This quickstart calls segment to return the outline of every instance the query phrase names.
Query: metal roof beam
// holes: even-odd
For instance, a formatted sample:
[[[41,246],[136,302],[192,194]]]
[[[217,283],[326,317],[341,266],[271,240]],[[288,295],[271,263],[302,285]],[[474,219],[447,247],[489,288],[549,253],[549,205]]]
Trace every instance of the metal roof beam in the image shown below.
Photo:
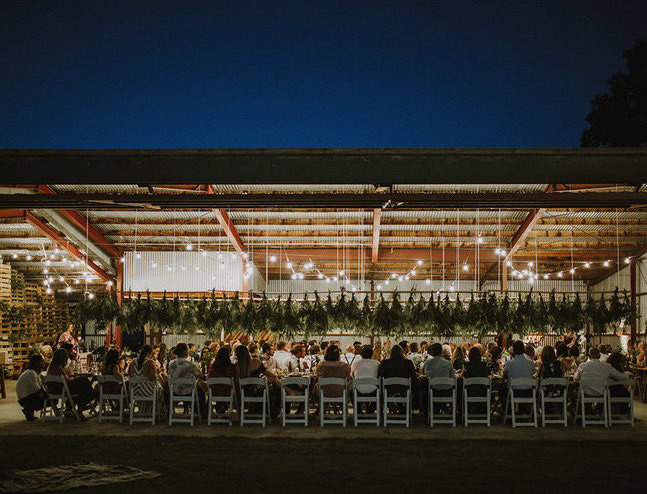
[[[378,260],[379,254],[380,227],[381,217],[381,209],[373,209],[373,220],[372,241],[371,262],[375,264]]]

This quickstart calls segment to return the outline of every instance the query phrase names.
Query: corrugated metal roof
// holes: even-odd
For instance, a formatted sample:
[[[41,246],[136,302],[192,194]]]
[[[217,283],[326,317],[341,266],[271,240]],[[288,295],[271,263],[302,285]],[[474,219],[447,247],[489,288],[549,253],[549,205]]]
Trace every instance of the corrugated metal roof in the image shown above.
[[[148,220],[156,220],[160,221],[171,220],[188,220],[215,216],[213,212],[209,211],[151,211],[147,210],[133,211],[122,211],[98,210],[89,212],[90,221],[94,223],[102,219],[130,219],[134,223],[136,219],[140,222],[144,223]]]
[[[233,211],[228,214],[232,220],[263,219],[287,220],[291,219],[306,220],[331,220],[342,219],[346,220],[355,219],[359,220],[363,219],[367,220],[372,218],[372,213],[363,211],[336,211],[320,212],[304,211],[300,212],[264,211]]]
[[[577,212],[565,211],[548,211],[543,216],[547,218],[553,218],[563,220],[577,219],[604,220],[615,220],[617,216],[619,221],[626,220],[643,220],[647,219],[647,212],[632,211],[626,212],[622,211],[616,212],[606,211],[581,211]]]
[[[402,236],[380,236],[380,243],[407,243],[411,242],[422,243],[438,243],[441,241],[441,237],[435,236],[412,236],[408,237]],[[476,236],[459,236],[458,241],[470,244],[476,244]],[[491,244],[496,245],[499,237],[482,235],[484,244]],[[449,235],[444,237],[444,241],[447,243],[457,242],[456,236]],[[504,236],[502,235],[500,240],[502,244],[507,243],[511,238],[511,236]]]
[[[94,193],[147,193],[148,189],[145,187],[140,187],[136,185],[125,184],[121,185],[117,184],[107,184],[103,185],[99,184],[91,184],[87,185],[79,184],[59,184],[57,185],[51,185],[52,189],[58,192]]]
[[[444,210],[422,211],[387,211],[382,211],[382,219],[388,219],[441,220],[456,220],[457,214],[459,219],[476,219],[499,220],[499,210],[484,210],[480,211],[470,210]],[[501,220],[523,220],[528,212],[520,211],[501,211],[500,216]]]
[[[27,223],[0,223],[0,232],[34,232],[37,230]]]
[[[439,231],[451,232],[462,231],[487,232],[491,235],[496,235],[499,230],[499,226],[491,224],[482,225],[470,224],[464,224],[460,225],[452,224],[399,224],[381,224],[380,229],[383,231]],[[518,229],[518,225],[501,225],[500,229],[502,236],[510,232],[514,233]]]
[[[516,192],[530,193],[533,192],[543,192],[549,184],[421,184],[398,184],[393,186],[393,192],[424,192],[449,193],[453,192],[460,193],[493,193]]]
[[[371,192],[375,190],[374,186],[370,184],[361,184],[357,185],[347,184],[274,184],[270,185],[260,184],[237,184],[233,185],[227,184],[214,184],[213,187],[216,193],[228,194],[246,192],[251,192],[260,193],[283,192],[334,193],[362,193]]]
[[[341,231],[372,231],[372,224],[367,223],[365,224],[289,224],[283,225],[279,224],[259,225],[252,225],[238,224],[236,227],[239,232],[256,231]]]
[[[572,226],[574,231],[607,231],[611,230],[615,231],[615,225],[603,224],[577,224]],[[571,224],[538,224],[534,226],[534,230],[541,231],[566,231],[570,234]],[[619,224],[619,229],[621,232],[630,231],[647,231],[647,224]]]
[[[203,232],[221,232],[223,231],[220,225],[211,223],[207,224],[203,223],[199,225],[194,223],[188,224],[158,223],[140,223],[131,222],[129,223],[94,223],[94,225],[99,231],[104,232],[119,230],[135,230],[135,226],[140,231],[144,230],[163,231],[171,231],[175,228],[182,231]]]
[[[24,245],[47,244],[51,244],[53,243],[50,239],[42,237],[0,237],[0,244],[9,244]]]

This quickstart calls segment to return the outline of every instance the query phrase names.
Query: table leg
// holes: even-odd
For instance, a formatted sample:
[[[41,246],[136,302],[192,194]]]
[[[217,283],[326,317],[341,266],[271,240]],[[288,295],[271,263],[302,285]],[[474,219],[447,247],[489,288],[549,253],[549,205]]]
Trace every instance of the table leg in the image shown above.
[[[5,366],[4,364],[0,364],[0,394],[3,399],[6,398],[6,387],[4,374],[5,372]]]

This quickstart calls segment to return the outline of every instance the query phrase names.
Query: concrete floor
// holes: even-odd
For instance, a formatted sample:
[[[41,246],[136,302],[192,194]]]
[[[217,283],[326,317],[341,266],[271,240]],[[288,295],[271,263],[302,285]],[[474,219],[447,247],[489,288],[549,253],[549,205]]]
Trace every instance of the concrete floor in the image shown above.
[[[421,417],[415,416],[413,425],[408,429],[402,426],[377,427],[368,425],[357,427],[352,426],[352,414],[347,427],[333,426],[320,427],[317,417],[311,416],[309,426],[290,425],[285,428],[280,426],[280,420],[265,428],[257,425],[242,428],[236,423],[231,427],[220,424],[209,427],[202,423],[195,426],[159,424],[154,426],[143,424],[128,425],[111,422],[99,424],[94,416],[82,424],[68,418],[62,425],[57,422],[41,422],[27,423],[16,400],[15,389],[16,381],[10,380],[7,384],[7,399],[0,399],[0,437],[4,435],[72,435],[99,436],[171,436],[175,435],[204,437],[237,436],[249,438],[259,438],[321,439],[328,438],[351,439],[386,439],[390,438],[408,440],[416,439],[437,440],[515,440],[566,441],[647,441],[647,405],[636,400],[635,405],[636,424],[633,428],[628,425],[619,425],[606,429],[600,426],[591,426],[583,429],[579,423],[576,427],[570,423],[567,428],[555,425],[544,428],[520,427],[513,429],[510,425],[504,426],[497,422],[489,428],[478,425],[467,428],[461,425],[454,427],[443,425],[432,428]]]

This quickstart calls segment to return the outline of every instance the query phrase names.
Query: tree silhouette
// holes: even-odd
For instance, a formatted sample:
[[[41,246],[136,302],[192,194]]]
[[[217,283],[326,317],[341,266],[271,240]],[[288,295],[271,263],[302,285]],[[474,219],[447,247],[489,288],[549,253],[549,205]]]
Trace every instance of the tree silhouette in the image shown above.
[[[596,96],[591,100],[591,111],[586,118],[591,127],[583,131],[581,138],[581,147],[647,147],[647,42],[638,39],[632,48],[623,51],[623,56],[627,64],[627,73],[619,72],[608,79],[609,91]]]

